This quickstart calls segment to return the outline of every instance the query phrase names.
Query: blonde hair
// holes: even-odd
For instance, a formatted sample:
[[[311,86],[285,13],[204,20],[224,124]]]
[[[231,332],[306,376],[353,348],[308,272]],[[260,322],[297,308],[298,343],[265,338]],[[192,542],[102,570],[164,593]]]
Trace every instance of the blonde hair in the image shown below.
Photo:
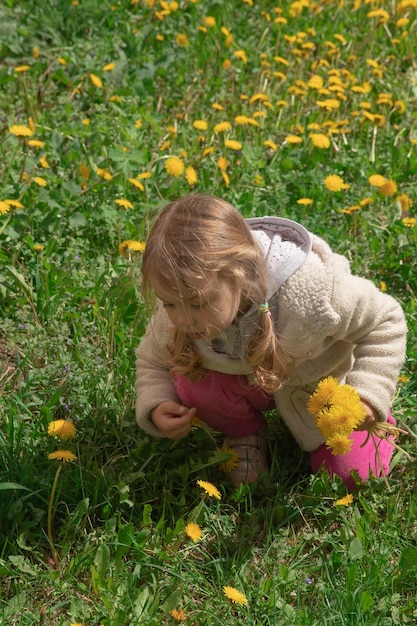
[[[142,263],[143,285],[144,294],[147,299],[152,291],[150,279],[156,276],[168,287],[191,287],[194,277],[204,277],[204,284],[212,286],[222,281],[241,290],[241,296],[238,315],[247,312],[253,304],[259,305],[266,301],[265,263],[261,252],[252,237],[250,229],[239,211],[222,199],[205,195],[190,194],[167,205],[159,215],[148,237]],[[269,394],[277,391],[288,374],[289,360],[274,331],[273,320],[269,314],[260,312],[254,333],[249,342],[246,358],[248,364],[253,370],[256,383]],[[201,358],[191,338],[185,333],[176,330],[173,341],[167,345],[171,358],[172,372],[178,372],[193,380],[200,380],[205,374]],[[200,298],[205,294],[197,293]]]

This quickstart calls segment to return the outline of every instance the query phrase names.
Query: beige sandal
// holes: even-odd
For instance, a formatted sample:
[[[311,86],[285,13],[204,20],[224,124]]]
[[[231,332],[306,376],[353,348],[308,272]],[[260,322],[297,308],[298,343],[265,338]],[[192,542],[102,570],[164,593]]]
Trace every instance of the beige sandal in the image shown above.
[[[260,475],[268,472],[268,468],[266,450],[266,442],[265,433],[263,430],[255,434],[247,437],[234,439],[235,438],[226,438],[224,441],[224,447],[231,448],[235,450],[238,456],[238,464],[228,475],[233,486],[237,487],[241,485],[256,482]]]

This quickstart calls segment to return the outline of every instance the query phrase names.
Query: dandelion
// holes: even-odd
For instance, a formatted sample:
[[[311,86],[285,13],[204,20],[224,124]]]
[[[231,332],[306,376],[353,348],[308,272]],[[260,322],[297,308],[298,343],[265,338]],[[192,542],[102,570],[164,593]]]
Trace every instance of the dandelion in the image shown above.
[[[56,437],[61,440],[70,440],[74,438],[76,434],[76,429],[73,423],[69,420],[59,419],[51,422],[48,427],[48,435],[52,437]]]
[[[211,28],[215,26],[216,25],[216,21],[215,17],[211,16],[208,16],[203,18],[204,23],[206,27]]]
[[[142,179],[140,180],[148,179],[152,177],[152,172],[142,172],[137,175],[137,179]]]
[[[315,391],[310,398],[307,407],[308,411],[314,415],[324,408],[326,405],[330,404],[332,398],[335,392],[339,385],[339,383],[337,379],[331,376],[321,379]]]
[[[137,129],[141,129],[142,127],[143,122],[140,118],[135,121],[135,128]]]
[[[114,70],[116,66],[114,62],[111,62],[103,66],[103,71],[108,72],[112,71]]]
[[[346,189],[351,185],[345,184],[343,178],[338,175],[333,174],[326,177],[324,181],[325,186],[329,191],[336,192]]]
[[[8,201],[0,200],[0,215],[4,215],[10,211],[11,207],[10,203]]]
[[[38,186],[45,187],[47,186],[47,182],[46,181],[43,177],[37,176],[33,178],[33,180]]]
[[[353,440],[347,434],[337,432],[326,440],[326,446],[331,449],[332,455],[344,455],[351,451],[353,444]]]
[[[27,144],[32,147],[37,148],[39,148],[44,147],[45,143],[44,142],[39,140],[31,139],[32,140],[28,140]]]
[[[217,162],[217,167],[222,171],[226,171],[230,166],[230,162],[229,160],[222,156],[221,158],[220,156]]]
[[[13,135],[18,136],[25,137],[32,136],[33,132],[28,126],[20,125],[13,125],[9,127],[9,133]]]
[[[37,253],[39,253],[43,251],[45,246],[40,244],[35,244],[33,250]]]
[[[127,256],[128,252],[139,253],[143,253],[147,244],[144,242],[133,240],[124,240],[119,246],[119,253],[124,256]]]
[[[415,226],[416,226],[417,219],[414,217],[404,217],[402,220],[402,222],[406,227],[411,228]]]
[[[353,503],[354,498],[353,494],[347,494],[347,495],[337,500],[336,499],[335,505],[344,506],[348,506]]]
[[[219,490],[211,483],[206,481],[201,480],[197,480],[197,485],[201,487],[205,492],[208,495],[216,498],[220,500],[221,498],[221,494]]]
[[[373,174],[375,175],[371,175],[368,179],[368,181],[372,186],[379,187],[380,187],[385,184],[386,180],[384,176],[377,174]]]
[[[311,133],[309,136],[314,146],[319,148],[324,149],[328,148],[330,146],[330,142],[329,138],[325,135],[321,133]]]
[[[401,212],[405,213],[410,209],[412,205],[412,201],[410,197],[406,194],[404,193],[405,194],[401,194],[396,198],[396,202],[400,205]]]
[[[23,66],[18,66],[14,68],[14,72],[17,73],[23,73],[27,72],[30,68],[30,66],[28,65],[21,65]]]
[[[225,473],[229,473],[236,468],[239,462],[239,457],[235,449],[231,447],[223,446],[221,450],[229,455],[228,459],[219,465],[219,469]]]
[[[48,456],[48,460],[56,460],[64,462],[71,462],[76,460],[78,458],[71,451],[67,450],[57,450],[47,455]]]
[[[264,146],[274,151],[275,152],[278,148],[277,144],[271,140],[265,140],[263,143]]]
[[[188,46],[189,42],[187,35],[183,33],[178,33],[175,38],[176,42],[179,46],[185,47]]]
[[[195,523],[191,522],[186,525],[184,530],[187,536],[195,542],[199,541],[202,538],[203,534],[201,529],[199,525]]]
[[[233,150],[235,150],[237,151],[242,149],[242,144],[238,141],[230,139],[226,139],[228,140],[225,140],[225,146]]]
[[[233,54],[236,58],[240,59],[243,63],[246,63],[248,60],[246,53],[243,49],[239,49],[241,50],[236,50]]]
[[[100,78],[96,75],[94,73],[90,73],[90,79],[93,85],[98,88],[102,88],[103,86],[103,84]]]
[[[165,164],[165,168],[168,174],[174,177],[178,177],[182,175],[185,167],[183,162],[180,158],[176,156],[172,156],[167,159]]]
[[[207,130],[208,126],[208,125],[207,121],[203,120],[195,120],[193,123],[193,127],[197,129],[198,130],[203,131]]]
[[[50,167],[48,162],[47,159],[46,155],[43,155],[43,156],[39,158],[39,162],[42,167],[46,169]]]
[[[170,611],[170,615],[172,616],[174,620],[180,622],[184,620],[185,618],[185,614],[184,610],[182,610],[174,609]]]
[[[303,142],[303,138],[296,135],[290,134],[285,137],[285,142],[289,144],[299,144]]]
[[[306,206],[309,205],[313,204],[313,199],[304,197],[297,200],[297,204]]]
[[[97,175],[107,181],[112,180],[112,175],[108,170],[101,168],[96,168],[96,171]]]
[[[194,186],[197,182],[198,179],[197,172],[194,167],[190,166],[189,165],[186,169],[185,173],[185,177],[190,187],[194,187]]]
[[[115,199],[114,202],[123,208],[127,209],[128,208],[133,208],[133,204],[128,200],[126,198],[123,198],[119,199]]]
[[[398,189],[396,182],[393,180],[386,180],[379,188],[380,193],[385,197],[394,195],[397,193]]]
[[[129,178],[128,181],[139,190],[144,191],[145,187],[144,186],[138,179],[134,178]]]
[[[237,604],[242,605],[244,606],[248,604],[248,601],[245,595],[235,588],[229,586],[225,586],[224,585],[223,590],[224,595],[234,603]]]
[[[231,129],[231,125],[230,122],[226,121],[218,123],[214,127],[214,131],[217,132],[224,132]]]

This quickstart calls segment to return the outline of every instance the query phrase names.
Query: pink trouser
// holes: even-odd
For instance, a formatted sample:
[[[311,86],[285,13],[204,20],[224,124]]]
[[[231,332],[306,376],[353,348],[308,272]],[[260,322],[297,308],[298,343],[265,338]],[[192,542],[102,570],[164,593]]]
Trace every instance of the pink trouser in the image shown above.
[[[244,375],[229,375],[210,370],[201,381],[193,382],[181,374],[174,375],[174,385],[179,398],[185,406],[197,409],[197,417],[208,424],[212,428],[228,437],[242,438],[253,434],[263,427],[265,422],[262,412],[275,408],[274,398],[258,387],[250,384]],[[320,468],[325,468],[331,476],[334,474],[339,475],[349,488],[354,487],[355,483],[350,474],[353,469],[363,481],[372,476],[381,476],[382,472],[388,475],[390,462],[394,448],[390,443],[383,439],[378,439],[378,454],[376,451],[371,436],[365,444],[368,435],[368,431],[358,431],[351,434],[354,443],[350,452],[344,455],[335,456],[324,444],[310,453],[310,462],[313,472],[317,472]],[[386,421],[392,424],[396,423],[390,412]]]

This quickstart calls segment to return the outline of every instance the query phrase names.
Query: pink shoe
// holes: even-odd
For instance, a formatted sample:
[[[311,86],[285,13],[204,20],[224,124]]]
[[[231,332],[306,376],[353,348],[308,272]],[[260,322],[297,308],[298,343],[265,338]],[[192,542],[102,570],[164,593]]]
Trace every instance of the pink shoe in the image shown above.
[[[261,474],[268,472],[268,468],[266,452],[266,442],[265,433],[263,430],[253,435],[241,438],[225,438],[223,446],[229,448],[229,447],[235,450],[238,456],[238,464],[228,475],[233,486],[237,487],[241,485],[256,482]]]

